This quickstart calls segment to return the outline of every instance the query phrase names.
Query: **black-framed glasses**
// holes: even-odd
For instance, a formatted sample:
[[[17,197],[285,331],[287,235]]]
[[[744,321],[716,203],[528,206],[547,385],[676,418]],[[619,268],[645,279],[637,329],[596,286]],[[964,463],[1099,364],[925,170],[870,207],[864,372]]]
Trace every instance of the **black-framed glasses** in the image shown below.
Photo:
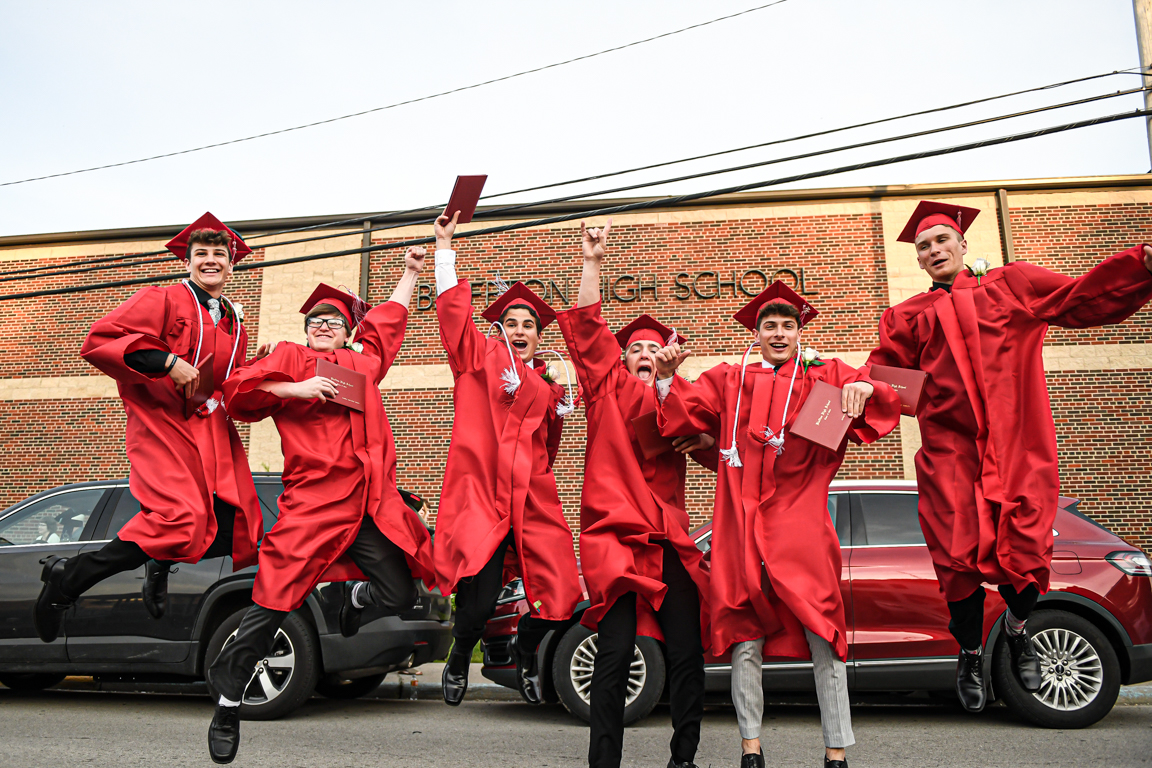
[[[306,325],[308,328],[319,329],[326,326],[330,329],[335,330],[343,329],[347,326],[343,318],[329,318],[313,317],[306,320]]]

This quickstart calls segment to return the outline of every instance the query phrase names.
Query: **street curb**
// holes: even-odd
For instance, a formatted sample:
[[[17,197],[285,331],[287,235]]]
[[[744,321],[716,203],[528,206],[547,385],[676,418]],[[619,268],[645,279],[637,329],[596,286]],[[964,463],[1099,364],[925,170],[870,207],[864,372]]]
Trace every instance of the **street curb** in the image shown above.
[[[1116,703],[1117,706],[1130,705],[1145,705],[1152,704],[1152,685],[1146,684],[1131,686],[1122,686]]]

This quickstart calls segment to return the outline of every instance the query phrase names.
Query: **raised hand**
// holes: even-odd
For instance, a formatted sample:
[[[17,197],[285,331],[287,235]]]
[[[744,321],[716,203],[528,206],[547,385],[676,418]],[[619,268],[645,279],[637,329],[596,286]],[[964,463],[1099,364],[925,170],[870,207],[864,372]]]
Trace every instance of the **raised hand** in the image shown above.
[[[607,238],[611,228],[612,220],[608,219],[603,229],[595,228],[587,229],[583,220],[581,224],[582,248],[584,259],[599,262],[603,259],[606,253]]]
[[[676,342],[663,348],[656,353],[655,358],[658,379],[667,379],[674,375],[684,360],[693,353]]]
[[[857,418],[863,413],[866,402],[873,394],[874,388],[872,384],[865,382],[853,382],[844,386],[842,390],[842,411],[853,418]]]
[[[434,231],[437,250],[444,250],[451,249],[451,243],[460,213],[460,211],[456,211],[450,219],[447,215],[441,214],[436,220],[434,224]]]
[[[190,399],[195,392],[199,378],[199,370],[181,358],[177,357],[176,361],[172,368],[169,370],[168,375],[178,387],[182,389],[185,397]]]
[[[425,248],[418,246],[410,246],[405,253],[405,266],[408,271],[420,274],[424,269],[427,252]]]
[[[327,398],[337,395],[337,387],[334,381],[326,377],[317,376],[294,384],[291,389],[291,396],[302,399],[318,399],[322,402],[327,402]]]

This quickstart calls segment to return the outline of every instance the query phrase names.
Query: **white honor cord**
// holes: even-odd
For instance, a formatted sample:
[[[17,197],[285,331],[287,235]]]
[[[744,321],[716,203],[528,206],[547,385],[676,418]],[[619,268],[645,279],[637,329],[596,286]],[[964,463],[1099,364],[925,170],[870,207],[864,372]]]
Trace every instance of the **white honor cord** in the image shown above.
[[[556,413],[558,417],[563,417],[575,410],[575,403],[572,392],[572,383],[573,376],[566,360],[558,351],[552,350],[542,350],[535,353],[536,356],[551,354],[556,355],[564,366],[567,379],[567,396],[557,404]]]
[[[504,382],[503,387],[506,394],[511,395],[515,393],[522,382],[516,369],[516,362],[517,358],[514,354],[505,329],[501,323],[492,323],[489,329],[489,334],[492,328],[499,328],[503,336],[509,353],[511,366],[502,373],[501,380]]]
[[[759,345],[758,341],[749,346],[742,357],[740,383],[737,400],[730,447],[719,452],[721,456],[730,467],[742,467],[742,462],[739,457],[736,438],[738,428],[743,385],[748,356],[753,348]]]
[[[797,371],[802,367],[800,360],[798,346],[797,353],[797,357],[792,377],[790,382],[790,386],[784,409],[780,430],[778,434],[773,433],[766,421],[765,430],[765,436],[769,445],[775,448],[777,457],[784,451],[784,430],[787,419],[789,406]]]
[[[187,289],[193,301],[193,306],[197,309],[197,313],[199,320],[199,332],[197,344],[193,362],[193,366],[198,368],[203,336],[203,321],[202,314],[199,310],[199,302],[188,280],[181,280]]]
[[[236,320],[237,326],[234,330],[234,343],[225,378],[229,376],[232,371],[240,337],[241,324],[234,304],[229,298],[223,297],[233,311],[233,316]],[[202,312],[198,312],[199,325],[198,330],[198,339],[192,367],[199,367],[204,328]],[[193,300],[195,306],[199,307],[199,301],[188,280],[184,279],[182,283],[186,286]]]

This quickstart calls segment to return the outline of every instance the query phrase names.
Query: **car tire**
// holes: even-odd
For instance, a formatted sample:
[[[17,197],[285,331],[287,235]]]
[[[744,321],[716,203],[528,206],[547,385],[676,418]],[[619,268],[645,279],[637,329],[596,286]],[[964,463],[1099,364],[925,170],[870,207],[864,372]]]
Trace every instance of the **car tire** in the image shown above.
[[[52,673],[8,673],[0,675],[0,683],[13,691],[22,692],[33,692],[43,690],[58,684],[65,679],[65,675]]]
[[[272,653],[260,662],[257,668],[258,672],[248,684],[240,710],[240,718],[248,720],[270,720],[282,717],[297,709],[313,694],[318,681],[320,669],[319,642],[310,624],[294,612],[287,616],[278,631]],[[209,642],[204,662],[206,671],[215,660],[227,642],[232,639],[247,608],[230,615],[214,632]],[[220,695],[209,682],[209,693],[215,700]]]
[[[376,690],[385,679],[386,673],[351,679],[327,677],[323,678],[316,684],[316,691],[326,697],[333,699],[349,700],[359,698]]]
[[[552,677],[559,699],[569,712],[586,723],[590,721],[590,708],[589,697],[597,635],[582,625],[577,623],[566,631],[557,646],[552,666]],[[665,660],[659,643],[649,637],[637,636],[636,641],[636,653],[644,663],[630,673],[640,688],[626,705],[624,712],[624,726],[631,725],[646,718],[658,702],[664,689],[666,674]]]
[[[1014,713],[1033,724],[1048,728],[1084,728],[1097,722],[1111,711],[1119,694],[1121,671],[1116,652],[1104,634],[1091,622],[1080,616],[1060,610],[1036,610],[1028,620],[1028,629],[1041,662],[1043,682],[1041,689],[1033,694],[1025,691],[1015,675],[1006,639],[1001,635],[996,644],[993,671],[993,683],[997,694]]]

